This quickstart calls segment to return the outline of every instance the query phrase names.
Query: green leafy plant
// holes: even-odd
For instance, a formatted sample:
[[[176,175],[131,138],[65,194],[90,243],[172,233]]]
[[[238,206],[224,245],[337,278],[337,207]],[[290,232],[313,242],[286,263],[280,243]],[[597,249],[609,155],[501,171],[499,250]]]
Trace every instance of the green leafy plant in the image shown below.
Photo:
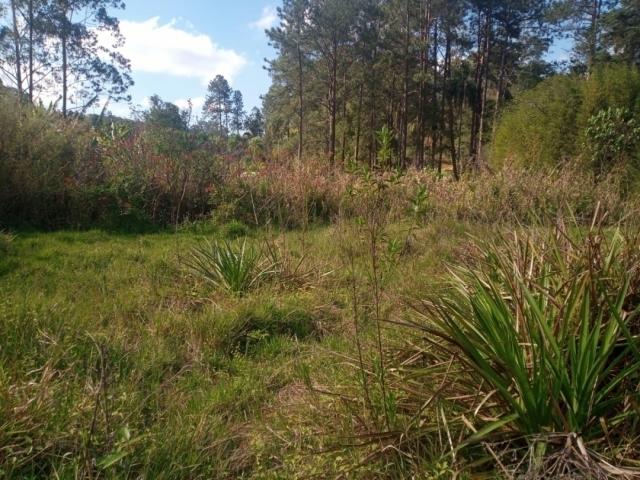
[[[390,166],[394,154],[394,150],[393,146],[394,138],[393,132],[385,124],[380,130],[376,132],[376,136],[378,143],[378,150],[377,154],[378,160],[381,166]]]
[[[242,295],[258,284],[264,278],[268,275],[274,273],[274,265],[266,261],[262,253],[252,246],[248,246],[245,239],[238,249],[228,242],[213,242],[206,241],[203,245],[193,248],[189,257],[185,262],[186,266],[195,274],[211,284],[215,287],[233,294]]]
[[[608,108],[602,110],[590,118],[586,129],[586,149],[590,156],[596,172],[602,173],[623,161],[632,159],[640,154],[640,125],[627,108]]]
[[[462,446],[508,439],[519,439],[530,445],[539,466],[552,451],[554,440],[564,446],[608,444],[610,450],[629,441],[638,422],[638,382],[640,378],[640,340],[637,320],[640,312],[637,299],[639,263],[636,238],[627,238],[618,230],[609,232],[595,226],[586,233],[579,228],[561,229],[553,234],[530,234],[503,239],[498,243],[480,243],[483,259],[476,264],[453,269],[450,287],[416,308],[427,321],[414,325],[431,340],[429,350],[438,360],[436,368],[426,370],[433,385],[448,385],[448,391],[438,393],[443,398],[455,399],[447,402],[451,417],[462,420],[463,429],[472,433]],[[609,467],[586,454],[587,449],[575,447],[588,469],[599,468],[605,473]],[[456,381],[435,379],[440,375],[447,377],[453,369],[460,373]],[[441,369],[447,361],[452,365],[444,374]]]

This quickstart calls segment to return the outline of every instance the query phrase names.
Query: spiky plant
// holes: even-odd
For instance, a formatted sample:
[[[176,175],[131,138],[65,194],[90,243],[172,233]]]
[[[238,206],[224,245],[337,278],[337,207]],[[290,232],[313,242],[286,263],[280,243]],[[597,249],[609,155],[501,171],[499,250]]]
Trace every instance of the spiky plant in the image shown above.
[[[622,472],[591,453],[596,451],[621,461],[626,457],[637,457],[639,452],[623,447],[633,443],[640,420],[640,341],[638,289],[639,251],[637,238],[626,238],[620,230],[607,231],[594,225],[586,232],[578,227],[558,229],[555,233],[517,234],[495,243],[479,242],[484,257],[473,265],[452,269],[449,288],[416,307],[422,320],[413,323],[429,344],[421,354],[430,364],[419,373],[405,365],[403,370],[410,372],[412,384],[418,374],[429,380],[423,391],[426,398],[435,395],[445,404],[452,423],[459,420],[463,447],[478,443],[519,441],[535,459],[529,465],[542,470],[559,450],[573,452],[572,465],[581,464],[585,469],[602,473]],[[440,390],[431,391],[431,384]]]
[[[236,295],[243,295],[252,288],[267,275],[274,272],[274,265],[266,261],[262,253],[253,246],[248,246],[245,238],[239,248],[228,242],[214,242],[206,241],[201,245],[193,248],[189,256],[184,263],[191,272],[200,277],[217,288]]]

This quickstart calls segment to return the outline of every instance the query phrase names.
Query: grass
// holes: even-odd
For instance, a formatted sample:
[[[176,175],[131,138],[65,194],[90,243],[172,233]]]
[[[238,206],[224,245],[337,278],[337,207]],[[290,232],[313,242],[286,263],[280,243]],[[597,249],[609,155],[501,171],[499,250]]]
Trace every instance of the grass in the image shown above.
[[[257,289],[249,300],[212,291],[183,272],[179,255],[200,241],[194,234],[159,234],[136,237],[112,235],[96,231],[83,233],[20,234],[12,244],[10,256],[1,259],[0,298],[0,334],[4,338],[0,352],[0,450],[0,476],[7,478],[89,475],[89,471],[119,478],[137,472],[156,478],[176,478],[187,468],[201,476],[232,477],[245,468],[242,450],[247,449],[248,424],[259,424],[263,408],[291,381],[294,359],[322,337],[319,328],[330,329],[336,315],[324,307],[326,291],[315,295],[292,291],[274,295],[267,289]],[[167,438],[176,439],[172,449],[164,446]],[[94,462],[103,467],[94,471]],[[220,438],[231,439],[217,445]]]
[[[291,265],[282,281],[257,285],[244,297],[209,287],[208,283],[192,276],[183,267],[184,254],[202,242],[201,232],[215,241],[215,229],[192,228],[184,231],[133,236],[98,232],[19,233],[0,261],[0,418],[0,471],[3,478],[90,477],[119,478],[142,475],[151,478],[236,478],[280,468],[268,456],[275,443],[271,433],[261,426],[270,417],[273,431],[280,429],[279,401],[301,385],[301,364],[312,364],[315,372],[334,371],[331,351],[351,349],[344,339],[349,300],[345,282],[337,261],[340,246],[335,244],[335,227],[277,235],[267,231],[255,233],[271,244],[269,256]],[[283,448],[278,455],[294,458],[298,453]]]
[[[624,378],[638,374],[631,350],[623,345],[626,333],[617,323],[625,282],[619,285],[617,296],[596,298],[612,305],[607,315],[589,317],[589,328],[574,325],[596,306],[580,275],[569,274],[588,265],[549,249],[544,254],[558,263],[540,262],[568,276],[555,278],[542,268],[537,277],[547,279],[544,288],[569,299],[562,312],[545,308],[554,303],[532,285],[510,284],[512,264],[525,265],[539,254],[540,243],[522,244],[512,258],[503,250],[482,260],[494,270],[476,269],[460,275],[459,288],[440,297],[447,263],[480,265],[479,253],[468,234],[490,240],[500,238],[491,225],[446,221],[417,225],[410,221],[388,224],[382,217],[361,217],[323,227],[285,232],[269,229],[252,230],[251,239],[228,240],[228,231],[198,223],[173,231],[134,236],[95,232],[20,233],[10,238],[0,264],[0,478],[237,478],[260,479],[303,478],[447,478],[468,473],[461,458],[451,458],[454,450],[471,463],[487,456],[463,442],[472,435],[457,420],[465,415],[484,444],[507,431],[510,440],[569,425],[567,433],[580,431],[585,441],[600,437],[605,428],[611,438],[637,421],[632,402],[612,395]],[[262,261],[278,265],[269,281],[237,282],[243,288],[228,288],[184,268],[190,252],[206,239],[214,264],[219,253],[233,266],[252,258],[246,280],[260,275]],[[480,378],[485,401],[476,417],[468,413],[472,405],[418,396],[436,390],[452,369],[440,353],[456,347],[467,363],[456,375],[471,390]],[[441,299],[417,336],[396,324],[414,316],[413,299]],[[602,243],[597,258],[605,263],[624,242],[614,235]],[[534,326],[565,320],[573,326],[560,329],[561,340]],[[621,278],[619,263],[602,264],[601,282]],[[531,376],[529,368],[536,351],[547,351],[539,373]],[[512,309],[509,296],[523,297],[529,317]],[[546,396],[550,378],[559,386]],[[524,341],[517,332],[536,332]],[[430,351],[436,337],[441,351]],[[525,319],[535,323],[512,328]],[[260,253],[248,245],[265,245]],[[554,415],[559,404],[564,416]]]

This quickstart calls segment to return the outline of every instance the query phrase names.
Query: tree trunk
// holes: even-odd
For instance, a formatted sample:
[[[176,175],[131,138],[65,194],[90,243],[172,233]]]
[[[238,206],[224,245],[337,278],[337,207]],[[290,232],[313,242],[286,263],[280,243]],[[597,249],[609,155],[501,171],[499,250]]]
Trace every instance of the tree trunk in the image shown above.
[[[401,137],[400,164],[401,168],[406,168],[406,163],[408,136],[408,117],[409,95],[409,54],[410,32],[410,1],[406,0],[406,15],[404,55],[404,68],[403,91],[402,109],[401,128]]]
[[[342,104],[342,115],[343,129],[341,143],[341,162],[343,166],[346,166],[347,135],[350,125],[347,114],[347,101],[349,93],[348,90],[348,84],[347,73],[345,69],[344,73],[342,83],[343,81]]]
[[[28,0],[28,22],[29,36],[28,59],[29,64],[28,77],[29,101],[33,104],[34,94],[34,26],[34,21],[33,0]]]
[[[603,0],[592,0],[591,9],[589,40],[589,57],[587,61],[589,75],[593,71],[596,61],[599,39],[600,20],[602,12]]]
[[[495,105],[492,124],[492,130],[491,143],[495,140],[496,129],[500,107],[505,87],[506,73],[506,56],[509,46],[509,38],[507,38],[503,46],[501,56],[499,71],[498,86],[497,84]]]
[[[434,22],[433,43],[433,78],[432,101],[434,112],[433,125],[431,137],[431,153],[430,164],[431,168],[436,168],[436,157],[439,133],[438,129],[439,123],[438,90],[437,92],[438,78],[438,34],[439,30],[438,19],[436,18]]]
[[[354,157],[356,164],[359,162],[360,147],[361,127],[361,118],[363,98],[363,93],[364,85],[365,84],[361,83],[359,88],[359,92],[357,112],[356,128],[355,149]]]
[[[300,46],[300,38],[298,38],[297,46],[298,68],[298,78],[299,82],[298,89],[298,140],[298,162],[301,163],[303,154],[303,143],[304,137],[303,133],[304,123],[304,94],[303,85],[304,87],[303,78],[303,63],[302,54]],[[300,35],[300,31],[298,31],[298,35]]]
[[[13,35],[15,56],[16,80],[16,84],[19,96],[21,99],[23,94],[22,75],[21,48],[20,41],[20,34],[18,26],[17,17],[17,13],[16,0],[11,0],[11,6],[13,26]]]
[[[478,51],[476,65],[475,83],[476,89],[475,93],[476,97],[473,103],[472,125],[470,139],[470,160],[475,170],[479,169],[482,161],[482,149],[485,111],[488,82],[490,48],[491,36],[491,15],[489,11],[479,12],[478,19]],[[484,22],[481,21],[484,15]]]
[[[417,164],[419,168],[424,168],[425,160],[425,153],[424,142],[426,134],[426,101],[427,93],[426,89],[427,85],[426,80],[428,63],[430,35],[429,33],[431,24],[431,0],[427,0],[425,7],[424,14],[422,15],[423,21],[421,28],[420,70],[421,74],[419,93],[418,131],[416,146],[417,158]]]
[[[62,107],[63,117],[66,118],[67,116],[68,84],[68,73],[67,42],[67,38],[66,33],[63,32],[61,42],[62,40]]]
[[[329,160],[332,167],[335,165],[336,141],[336,128],[337,106],[337,40],[334,40],[331,63],[329,102],[330,111],[329,126]]]
[[[456,126],[454,108],[453,95],[450,88],[451,76],[451,44],[452,42],[450,32],[447,32],[445,58],[445,75],[444,86],[450,86],[446,90],[445,96],[447,101],[447,108],[448,130],[450,149],[450,153],[454,179],[459,181],[458,158],[456,144],[456,136],[455,132]]]
[[[489,60],[491,48],[491,16],[487,13],[485,35],[485,41],[483,57],[483,66],[481,78],[481,86],[479,118],[476,153],[476,168],[480,169],[483,165],[484,161],[483,152],[483,145],[484,137],[486,105],[487,101],[489,65]]]

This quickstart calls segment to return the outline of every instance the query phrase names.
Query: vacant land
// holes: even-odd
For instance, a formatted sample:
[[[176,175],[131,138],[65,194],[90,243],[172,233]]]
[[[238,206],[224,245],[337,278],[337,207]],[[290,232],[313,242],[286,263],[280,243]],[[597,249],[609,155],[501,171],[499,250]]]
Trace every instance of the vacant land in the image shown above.
[[[289,468],[321,462],[313,452],[326,442],[331,443],[334,425],[326,423],[324,431],[288,424],[290,415],[314,414],[306,383],[312,371],[315,388],[324,377],[331,390],[355,373],[349,365],[355,354],[348,261],[345,257],[345,245],[359,246],[351,227],[330,226],[309,231],[278,234],[268,230],[248,232],[250,242],[265,250],[272,249],[290,269],[275,281],[266,280],[247,295],[222,294],[188,273],[181,260],[204,239],[239,235],[231,229],[196,226],[185,231],[137,236],[112,234],[99,231],[17,235],[8,245],[0,264],[0,334],[2,338],[0,382],[3,415],[0,444],[3,475],[12,479],[45,474],[69,479],[97,465],[115,477],[141,474],[154,478],[254,475]],[[408,231],[406,226],[394,226],[380,247],[395,258],[385,259],[385,309],[394,303],[386,296],[428,290],[436,274],[464,237],[465,226],[440,226]],[[366,276],[366,251],[355,251],[356,274]]]

